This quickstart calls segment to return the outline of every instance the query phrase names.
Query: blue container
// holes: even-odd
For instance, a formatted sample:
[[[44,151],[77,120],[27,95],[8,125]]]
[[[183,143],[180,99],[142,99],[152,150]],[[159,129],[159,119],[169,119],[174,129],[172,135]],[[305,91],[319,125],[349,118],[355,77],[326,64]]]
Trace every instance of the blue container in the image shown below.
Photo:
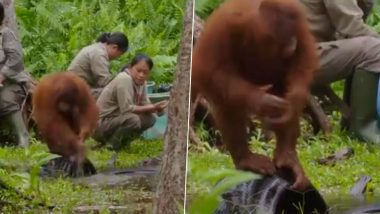
[[[164,100],[168,100],[170,96],[170,92],[163,92],[159,93],[156,93],[148,94],[148,96],[152,103],[156,103]]]
[[[155,85],[156,85],[154,81],[147,81],[146,85],[146,89],[148,94],[152,94],[154,91]]]
[[[145,131],[142,135],[145,139],[163,139],[166,129],[168,122],[168,117],[166,109],[164,113],[161,117],[156,116],[156,122],[153,127],[152,127]],[[164,93],[154,93],[148,94],[148,96],[152,103],[156,103],[164,100],[168,100],[171,93],[167,92],[162,92]]]
[[[166,112],[165,113],[165,114],[160,117],[156,116],[156,122],[153,127],[152,127],[145,131],[142,135],[144,138],[145,139],[149,140],[154,139],[163,139],[164,137],[164,136],[168,122],[168,116]]]

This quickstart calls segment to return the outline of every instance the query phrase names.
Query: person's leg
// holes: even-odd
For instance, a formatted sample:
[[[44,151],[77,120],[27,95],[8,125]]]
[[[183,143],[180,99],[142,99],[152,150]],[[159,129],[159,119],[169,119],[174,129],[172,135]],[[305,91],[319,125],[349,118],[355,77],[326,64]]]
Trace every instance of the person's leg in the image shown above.
[[[154,125],[156,121],[156,117],[151,113],[147,113],[145,114],[139,114],[140,119],[141,123],[140,131],[142,132],[154,126]]]
[[[22,116],[21,107],[22,103],[26,96],[25,92],[21,86],[15,83],[11,84],[7,83],[2,87],[0,89],[0,116],[5,116],[9,122],[13,130],[17,137],[18,142],[17,142],[19,146],[26,147],[29,145],[29,134],[24,120]]]
[[[140,132],[141,126],[141,121],[138,115],[131,113],[125,114],[120,116],[101,119],[97,128],[95,132],[94,138],[107,143],[114,149],[118,149],[124,144],[128,145],[131,139]]]
[[[377,124],[378,118],[376,106],[378,94],[378,89],[379,75],[373,72],[368,71],[361,69],[356,69],[353,75],[350,91],[350,100],[351,116],[349,126],[349,130],[357,137],[363,140],[372,142],[376,143],[380,143],[380,130]]]
[[[321,65],[321,69],[317,74],[315,78],[315,86],[322,85],[327,85],[333,82],[351,77],[350,84],[345,84],[350,86],[350,88],[345,88],[345,99],[351,107],[351,116],[348,127],[354,134],[367,140],[377,142],[379,137],[379,132],[373,122],[377,119],[376,110],[376,100],[378,80],[378,73],[380,73],[380,40],[372,37],[359,37],[356,38],[324,43],[320,43]]]
[[[95,147],[97,148],[99,146],[101,146],[100,147],[105,145],[107,140],[106,141],[105,135],[106,137],[106,131],[105,126],[106,126],[108,121],[104,119],[100,118],[98,121],[97,126],[94,131],[91,137],[101,145],[99,145]]]
[[[95,99],[96,101],[98,99],[103,89],[104,88],[91,88],[91,93]]]
[[[336,81],[342,80],[348,77],[353,72],[355,68],[360,68],[371,72],[378,73],[380,72],[380,39],[365,36],[349,39],[319,43],[320,62],[321,68],[317,73],[314,79],[314,86],[323,85],[328,85]]]

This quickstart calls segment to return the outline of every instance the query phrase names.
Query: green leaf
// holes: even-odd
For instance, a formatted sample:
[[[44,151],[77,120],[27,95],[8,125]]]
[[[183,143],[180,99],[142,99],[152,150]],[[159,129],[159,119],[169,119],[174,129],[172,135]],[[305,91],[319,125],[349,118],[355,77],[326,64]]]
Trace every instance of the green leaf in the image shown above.
[[[220,202],[220,198],[221,194],[238,184],[254,179],[258,178],[258,176],[252,173],[233,170],[231,169],[224,169],[222,170],[218,170],[211,172],[206,173],[204,177],[205,180],[212,180],[223,177],[223,180],[216,184],[216,185],[208,194],[197,197],[193,202],[190,209],[190,214],[194,214],[213,213],[218,206]]]

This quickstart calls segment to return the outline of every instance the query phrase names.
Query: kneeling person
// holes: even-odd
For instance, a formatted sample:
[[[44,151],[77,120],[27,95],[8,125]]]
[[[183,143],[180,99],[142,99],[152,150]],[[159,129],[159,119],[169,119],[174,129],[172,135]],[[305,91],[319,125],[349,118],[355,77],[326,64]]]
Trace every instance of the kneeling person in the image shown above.
[[[134,137],[141,135],[143,131],[153,126],[156,121],[153,113],[161,114],[166,106],[167,105],[167,101],[152,104],[147,96],[146,87],[146,81],[153,66],[152,60],[147,55],[137,55],[128,66],[125,67],[104,89],[100,95],[97,102],[100,112],[100,118],[94,138],[96,140],[103,143],[108,142],[114,149],[118,149],[123,143],[126,143]]]

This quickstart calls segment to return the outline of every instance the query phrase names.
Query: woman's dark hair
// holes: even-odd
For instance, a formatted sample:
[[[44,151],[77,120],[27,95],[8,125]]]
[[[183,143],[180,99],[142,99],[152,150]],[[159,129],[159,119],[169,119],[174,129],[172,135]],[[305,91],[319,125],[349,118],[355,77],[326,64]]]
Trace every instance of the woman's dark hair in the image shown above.
[[[128,38],[127,37],[124,33],[120,32],[115,32],[111,33],[109,32],[105,32],[107,33],[103,33],[97,38],[96,42],[99,42],[109,44],[114,44],[118,45],[118,49],[123,52],[126,52],[128,48],[129,44]]]
[[[154,64],[153,63],[152,59],[148,56],[144,54],[139,54],[135,56],[132,60],[130,64],[131,67],[135,65],[141,61],[145,61],[147,63],[150,70],[152,69]]]
[[[125,65],[121,68],[120,72],[124,71],[126,68],[130,68],[135,65],[141,61],[145,61],[147,64],[149,68],[150,71],[153,68],[154,64],[152,60],[148,55],[142,54],[137,54],[132,60],[131,62]]]
[[[4,19],[4,13],[5,13],[3,4],[0,2],[0,23],[1,25]]]

